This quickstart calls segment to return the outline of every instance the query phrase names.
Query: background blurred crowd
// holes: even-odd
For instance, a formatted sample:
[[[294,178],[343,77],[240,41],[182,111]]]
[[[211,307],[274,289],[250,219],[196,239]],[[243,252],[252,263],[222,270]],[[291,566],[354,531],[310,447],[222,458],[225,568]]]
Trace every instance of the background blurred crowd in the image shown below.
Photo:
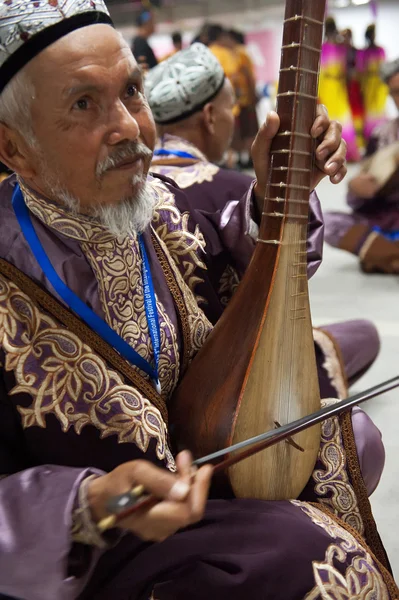
[[[333,18],[329,17],[326,22],[325,34],[325,42],[323,46],[319,95],[321,102],[327,106],[331,117],[340,121],[344,129],[344,136],[348,146],[348,160],[354,162],[360,159],[374,129],[386,119],[386,104],[388,96],[388,87],[381,78],[380,69],[386,58],[384,49],[376,44],[376,28],[374,24],[368,26],[365,35],[365,48],[359,50],[353,45],[351,28],[339,31]]]
[[[353,162],[359,161],[364,154],[368,142],[375,127],[386,120],[386,104],[388,96],[388,87],[380,77],[380,69],[385,60],[385,50],[376,43],[376,28],[374,24],[368,25],[365,35],[365,48],[359,49],[354,46],[352,32],[349,28],[339,31],[333,18],[329,17],[326,22],[319,93],[320,100],[328,109],[331,118],[339,120],[343,126],[345,139],[348,145],[348,161]],[[261,96],[270,94],[270,88],[265,90],[261,89],[256,79],[256,71],[250,53],[246,47],[246,39],[244,34],[238,31],[225,29],[219,24],[205,23],[190,43],[199,42],[208,46],[221,63],[226,75],[231,81],[237,98],[236,115],[236,128],[231,148],[226,157],[226,165],[231,168],[237,167],[246,169],[251,167],[250,149],[259,125],[257,106]],[[132,49],[138,61],[149,69],[184,48],[182,32],[175,32],[172,36],[173,51],[164,56],[156,57],[148,41],[149,37],[155,33],[156,26],[154,13],[145,9],[137,18],[137,34],[132,43]]]

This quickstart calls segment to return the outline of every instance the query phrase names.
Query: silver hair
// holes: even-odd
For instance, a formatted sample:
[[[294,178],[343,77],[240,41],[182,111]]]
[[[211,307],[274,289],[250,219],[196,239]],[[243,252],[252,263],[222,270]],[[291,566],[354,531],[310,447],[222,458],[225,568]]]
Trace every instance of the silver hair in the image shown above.
[[[12,129],[16,129],[24,138],[28,145],[32,147],[36,146],[36,138],[33,131],[31,111],[31,105],[35,95],[35,91],[33,83],[30,79],[26,67],[18,73],[11,80],[0,95],[0,122],[2,122]]]
[[[399,58],[391,62],[387,62],[383,64],[380,70],[381,76],[382,78],[385,83],[389,83],[389,80],[396,75],[399,74]]]

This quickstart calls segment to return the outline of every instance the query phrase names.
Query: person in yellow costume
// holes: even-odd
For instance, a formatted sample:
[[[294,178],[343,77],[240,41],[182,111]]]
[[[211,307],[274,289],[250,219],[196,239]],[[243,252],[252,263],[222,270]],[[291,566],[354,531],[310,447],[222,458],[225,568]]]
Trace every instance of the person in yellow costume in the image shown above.
[[[240,153],[240,163],[242,167],[247,168],[252,166],[252,162],[250,158],[251,148],[257,133],[259,126],[256,109],[257,99],[255,69],[252,60],[249,55],[245,46],[245,39],[244,35],[236,31],[232,30],[228,32],[231,43],[231,48],[237,57],[238,63],[238,69],[236,79],[236,88],[237,102],[240,112],[237,118],[236,129],[236,134],[233,143],[233,147]]]
[[[386,59],[385,50],[376,44],[376,29],[375,25],[371,25],[367,28],[365,36],[368,46],[359,53],[359,62],[358,67],[364,100],[365,112],[364,137],[368,141],[371,137],[373,132],[376,128],[387,120],[386,109],[386,105],[389,92],[388,87],[382,79],[380,74],[380,70]]]
[[[238,152],[240,165],[244,167],[251,167],[250,150],[258,130],[258,121],[256,111],[256,83],[253,63],[246,50],[244,36],[238,32],[232,31],[226,31],[221,27],[216,25],[211,27],[209,32],[210,42],[209,48],[219,61],[226,75],[231,81],[237,97],[237,106],[235,110],[236,126],[233,144],[234,151]]]
[[[360,160],[360,155],[356,139],[356,134],[353,122],[347,87],[347,50],[345,46],[338,41],[338,31],[334,19],[330,16],[326,21],[325,31],[326,37],[322,50],[319,95],[320,102],[326,106],[331,116],[342,124],[343,130],[343,137],[347,144],[348,148],[347,159],[352,162]]]

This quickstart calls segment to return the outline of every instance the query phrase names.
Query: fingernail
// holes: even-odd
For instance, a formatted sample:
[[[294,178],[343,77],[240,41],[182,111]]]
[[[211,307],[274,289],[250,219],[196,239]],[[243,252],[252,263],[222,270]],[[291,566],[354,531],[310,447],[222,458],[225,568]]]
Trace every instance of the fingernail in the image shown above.
[[[330,172],[334,172],[334,171],[338,170],[338,164],[336,163],[337,162],[327,163],[326,167]]]
[[[332,181],[335,183],[340,183],[342,180],[343,179],[343,175],[340,173],[338,173],[332,177]]]
[[[319,137],[323,132],[323,126],[322,128],[321,126],[317,128],[314,135],[315,138]]]
[[[326,148],[325,150],[319,151],[318,154],[319,159],[321,160],[325,159],[328,155],[328,151]]]
[[[169,497],[172,500],[178,501],[182,501],[186,498],[189,493],[190,490],[190,486],[182,481],[177,481],[170,490]]]

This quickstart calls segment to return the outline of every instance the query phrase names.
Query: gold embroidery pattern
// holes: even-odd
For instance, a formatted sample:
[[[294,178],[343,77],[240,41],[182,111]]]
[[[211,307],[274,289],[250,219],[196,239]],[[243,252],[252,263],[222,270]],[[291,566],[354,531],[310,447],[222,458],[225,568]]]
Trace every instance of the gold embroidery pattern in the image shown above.
[[[195,184],[201,184],[205,182],[212,182],[215,176],[219,171],[219,167],[208,162],[198,162],[193,165],[181,167],[165,166],[157,166],[156,162],[154,162],[151,167],[152,172],[167,176],[175,182],[182,189],[186,189]]]
[[[106,322],[148,362],[153,362],[153,350],[145,311],[141,269],[141,258],[137,238],[115,238],[100,225],[81,215],[78,219],[69,216],[59,207],[47,203],[31,194],[28,190],[24,189],[24,195],[29,209],[45,224],[61,233],[78,241],[94,272],[99,288],[99,295]],[[161,302],[156,296],[159,317],[162,349],[159,362],[159,377],[162,387],[162,395],[166,398],[173,390],[179,380],[179,348],[175,329]]]
[[[13,284],[0,276],[0,343],[6,355],[5,369],[14,372],[16,384],[10,394],[26,393],[33,398],[32,404],[28,408],[18,407],[24,429],[35,426],[46,428],[46,415],[54,414],[66,433],[72,426],[78,435],[86,425],[93,425],[100,431],[103,438],[113,435],[117,436],[119,443],[134,443],[143,453],[147,452],[150,442],[156,441],[156,453],[159,460],[164,460],[169,469],[174,470],[174,461],[167,444],[167,429],[159,411],[133,388],[124,383],[119,374],[107,367],[106,363],[75,335],[69,331],[60,327],[51,317],[40,312],[33,302]]]
[[[203,346],[212,329],[212,325],[206,317],[204,313],[198,306],[196,299],[184,280],[174,260],[172,258],[169,263],[179,287],[184,290],[184,300],[186,305],[188,316],[188,322],[190,333],[190,345],[187,350],[188,360],[191,360]],[[165,255],[165,259],[169,257],[168,249],[165,244],[154,230],[154,233]]]
[[[316,525],[324,530],[335,542],[328,547],[325,557],[324,562],[313,561],[313,570],[316,586],[306,595],[305,600],[358,600],[389,600],[390,596],[382,575],[376,563],[371,555],[356,539],[352,534],[334,522],[332,518],[309,504],[296,501],[290,502],[301,509],[312,521]],[[344,574],[336,567],[337,563],[345,564],[348,560],[348,554],[355,554]]]
[[[344,522],[352,527],[362,535],[364,535],[364,525],[356,495],[347,472],[347,461],[338,418],[334,417],[325,421],[322,426],[321,446],[316,467],[312,475],[315,493],[322,497],[317,500],[325,505]],[[323,400],[322,406],[335,403],[339,400]]]
[[[190,218],[189,212],[181,213],[176,206],[173,194],[168,189],[161,181],[154,179],[151,185],[158,195],[159,200],[152,224],[158,236],[165,244],[169,253],[178,267],[183,277],[184,281],[195,295],[196,293],[196,286],[203,281],[198,275],[198,269],[206,270],[206,265],[204,261],[206,243],[203,235],[197,224],[194,233],[190,232],[188,223]],[[204,303],[205,299],[196,296],[198,303]]]
[[[140,254],[137,240],[124,239],[126,240],[114,240],[114,245],[111,251],[107,250],[98,252],[100,248],[82,243],[82,248],[94,272],[99,286],[101,302],[107,321],[112,328],[136,350],[143,358],[152,363],[154,358],[152,345],[145,311]],[[161,340],[161,351],[159,359],[159,378],[162,385],[162,395],[166,397],[172,392],[178,381],[180,359],[176,331],[162,304],[156,296],[159,319]]]

